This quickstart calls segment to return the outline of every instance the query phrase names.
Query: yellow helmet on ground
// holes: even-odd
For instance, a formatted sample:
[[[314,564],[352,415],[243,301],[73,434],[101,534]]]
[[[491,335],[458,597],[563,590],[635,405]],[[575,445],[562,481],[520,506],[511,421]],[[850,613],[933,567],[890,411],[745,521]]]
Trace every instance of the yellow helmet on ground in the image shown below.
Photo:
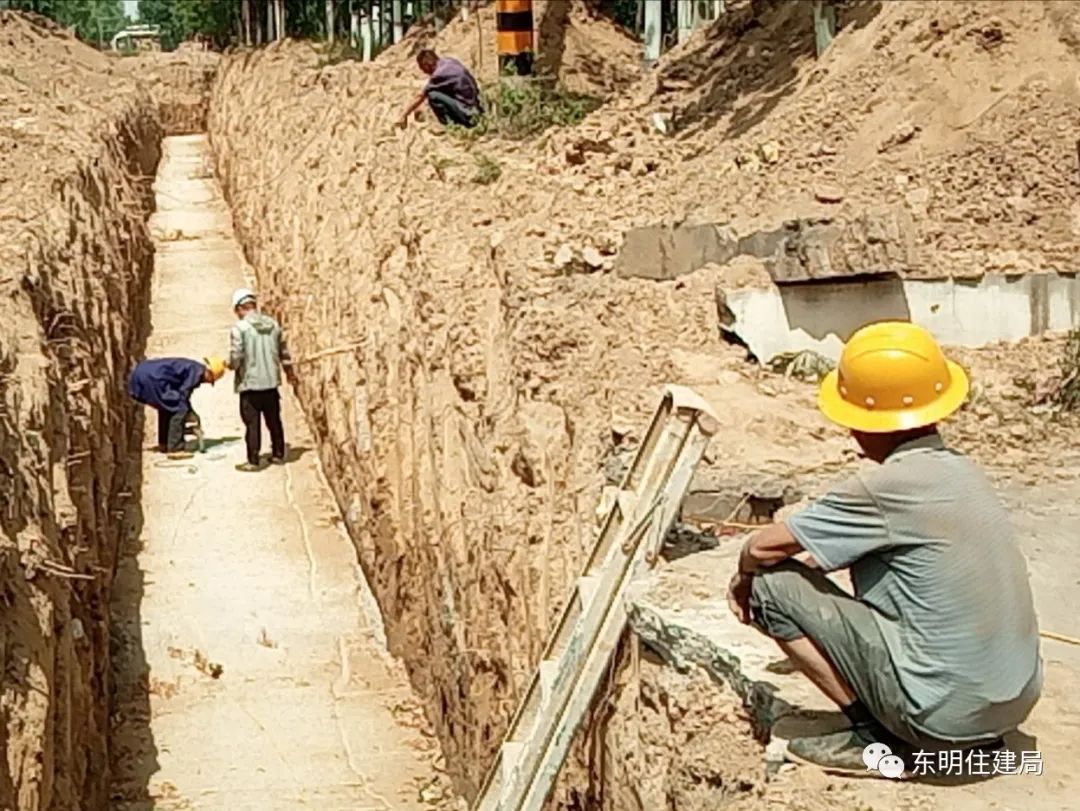
[[[204,359],[204,364],[209,371],[211,376],[211,382],[212,384],[223,377],[228,367],[225,361],[221,357],[212,356]]]
[[[819,407],[827,418],[843,427],[868,433],[883,433],[909,430],[933,424],[955,412],[963,403],[969,391],[968,377],[959,365],[946,359],[938,344],[928,331],[911,322],[876,322],[858,329],[845,345],[837,368],[826,375],[819,393]]]

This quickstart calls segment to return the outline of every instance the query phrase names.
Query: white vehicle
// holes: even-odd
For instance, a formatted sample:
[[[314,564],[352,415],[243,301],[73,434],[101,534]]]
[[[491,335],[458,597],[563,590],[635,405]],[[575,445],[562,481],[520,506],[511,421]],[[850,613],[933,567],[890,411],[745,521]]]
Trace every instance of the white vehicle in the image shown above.
[[[128,51],[132,50],[149,51],[161,51],[160,26],[154,25],[130,25],[116,34],[111,41],[110,46],[113,51]]]

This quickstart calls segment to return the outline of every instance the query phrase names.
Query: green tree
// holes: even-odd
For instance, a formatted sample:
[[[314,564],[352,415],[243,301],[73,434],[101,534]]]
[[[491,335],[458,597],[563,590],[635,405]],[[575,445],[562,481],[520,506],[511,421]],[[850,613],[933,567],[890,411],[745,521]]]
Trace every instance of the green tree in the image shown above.
[[[160,26],[163,48],[172,50],[180,43],[198,34],[208,37],[220,46],[227,44],[234,36],[239,23],[240,3],[236,0],[139,0],[139,21]]]
[[[7,6],[13,9],[35,12],[51,18],[61,25],[74,28],[76,34],[85,41],[103,45],[109,42],[112,36],[127,25],[121,0],[8,0]]]

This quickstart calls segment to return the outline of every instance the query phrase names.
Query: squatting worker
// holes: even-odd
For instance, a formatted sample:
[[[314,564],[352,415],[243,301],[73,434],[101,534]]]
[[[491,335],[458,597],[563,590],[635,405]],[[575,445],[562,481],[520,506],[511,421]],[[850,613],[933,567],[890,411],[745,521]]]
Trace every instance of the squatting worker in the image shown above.
[[[475,126],[482,111],[479,89],[473,76],[461,62],[451,57],[439,57],[434,50],[426,49],[417,53],[417,65],[429,78],[423,89],[404,112],[398,123],[403,130],[407,125],[408,120],[426,101],[437,118],[443,125],[451,123],[470,128]]]
[[[223,376],[226,370],[225,360],[211,356],[201,362],[185,358],[171,358],[149,359],[139,362],[129,377],[129,394],[136,402],[156,408],[158,415],[158,451],[179,454],[183,452],[185,423],[195,415],[191,405],[191,394],[204,382],[212,385]]]
[[[271,462],[278,465],[285,462],[286,446],[281,418],[279,389],[282,369],[289,381],[295,386],[295,375],[281,327],[275,319],[259,311],[255,294],[250,289],[242,288],[235,291],[232,298],[232,305],[238,320],[231,330],[229,366],[235,372],[235,387],[239,395],[241,416],[245,426],[246,462],[238,466],[239,470],[254,471],[259,470],[263,420],[271,438]]]
[[[1025,720],[1040,696],[1043,676],[1037,625],[1026,565],[1010,528],[1008,516],[982,472],[971,460],[946,446],[935,425],[963,405],[969,386],[965,371],[945,357],[928,331],[909,323],[885,322],[863,327],[846,343],[837,369],[824,379],[818,398],[824,416],[849,430],[865,455],[878,465],[858,473],[801,512],[752,536],[745,545],[727,595],[734,614],[776,640],[795,665],[844,712],[852,725],[843,731],[790,741],[791,759],[834,769],[866,772],[861,753],[870,742],[888,743],[898,755],[916,750],[998,749],[1003,736]],[[838,588],[822,571],[850,569],[854,597]]]

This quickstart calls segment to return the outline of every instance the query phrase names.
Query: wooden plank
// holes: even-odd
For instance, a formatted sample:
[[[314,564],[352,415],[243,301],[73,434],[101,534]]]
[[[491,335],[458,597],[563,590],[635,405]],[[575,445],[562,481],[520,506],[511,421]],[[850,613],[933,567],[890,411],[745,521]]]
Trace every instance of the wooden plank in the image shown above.
[[[707,404],[689,388],[670,386],[666,391],[589,558],[547,646],[542,661],[511,724],[505,742],[473,806],[478,811],[540,811],[625,626],[624,593],[632,578],[652,562],[676,516],[694,471],[718,423]]]

